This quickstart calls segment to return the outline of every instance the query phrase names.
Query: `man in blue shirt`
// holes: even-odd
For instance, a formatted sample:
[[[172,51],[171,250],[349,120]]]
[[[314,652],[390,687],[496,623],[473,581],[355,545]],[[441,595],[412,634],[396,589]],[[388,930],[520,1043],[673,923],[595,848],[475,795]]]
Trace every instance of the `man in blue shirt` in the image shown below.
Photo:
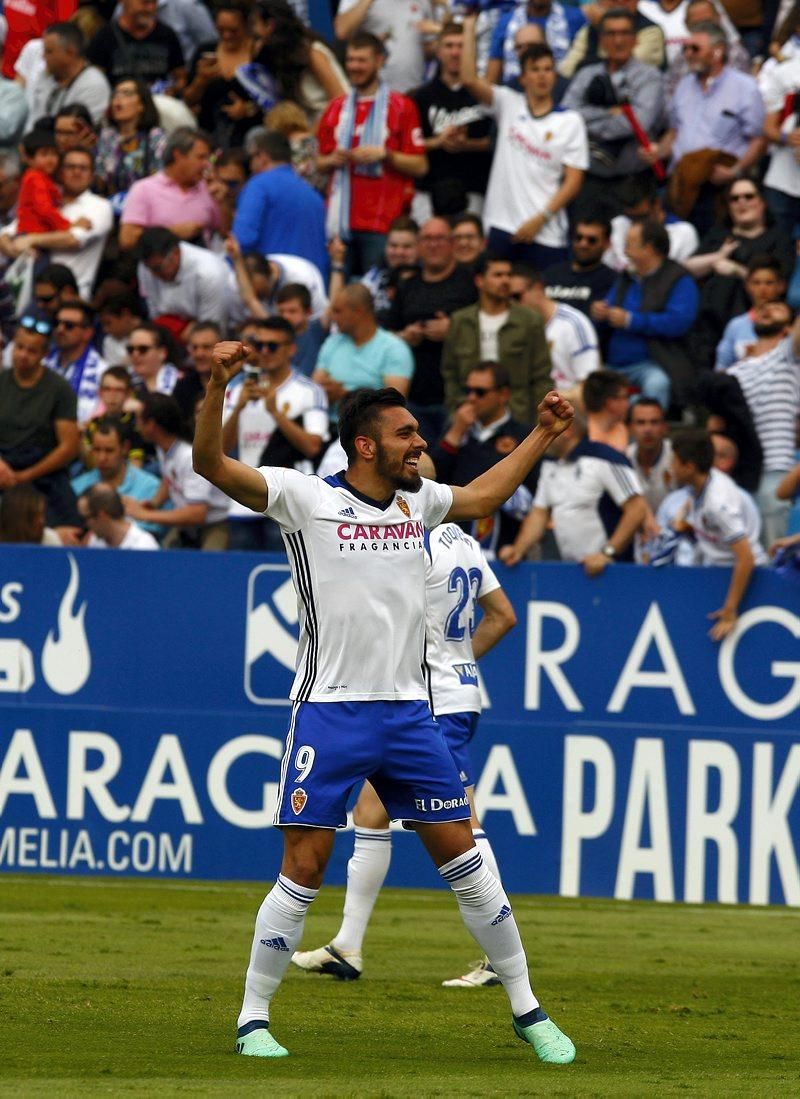
[[[683,344],[683,338],[695,321],[699,305],[699,292],[692,276],[680,265],[669,259],[670,238],[664,225],[651,219],[630,226],[625,251],[633,273],[621,273],[605,301],[595,301],[590,311],[594,320],[611,328],[605,365],[622,373],[641,390],[642,395],[656,399],[666,413],[673,402],[680,410],[693,398],[695,384],[695,369]]]
[[[298,255],[314,264],[326,277],[329,261],[325,243],[325,222],[324,203],[320,194],[297,174],[291,165],[291,146],[284,135],[266,130],[257,130],[247,135],[246,148],[253,174],[241,191],[232,230],[243,253],[254,252]]]
[[[160,485],[159,478],[131,464],[128,460],[130,444],[123,424],[117,418],[108,417],[97,421],[92,437],[91,452],[94,468],[72,480],[72,490],[78,498],[94,485],[101,481],[117,491],[122,498],[128,497],[145,503],[154,497]],[[164,528],[154,523],[138,522],[139,526],[153,533],[160,534]]]

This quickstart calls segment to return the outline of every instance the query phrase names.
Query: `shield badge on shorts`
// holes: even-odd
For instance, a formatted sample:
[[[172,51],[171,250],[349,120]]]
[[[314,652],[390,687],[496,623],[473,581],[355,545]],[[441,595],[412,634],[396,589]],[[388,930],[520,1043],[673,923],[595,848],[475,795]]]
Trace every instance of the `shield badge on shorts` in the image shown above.
[[[411,514],[409,506],[405,500],[401,496],[397,496],[396,501],[397,505],[406,517],[410,519],[410,514]]]
[[[291,806],[295,815],[299,815],[307,804],[308,797],[305,791],[301,788],[297,788],[291,792]]]

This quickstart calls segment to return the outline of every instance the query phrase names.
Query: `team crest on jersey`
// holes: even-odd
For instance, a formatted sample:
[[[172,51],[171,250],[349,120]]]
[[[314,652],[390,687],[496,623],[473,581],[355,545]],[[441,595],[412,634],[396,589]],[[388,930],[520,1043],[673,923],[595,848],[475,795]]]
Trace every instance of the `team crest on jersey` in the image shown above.
[[[299,815],[305,807],[308,801],[308,796],[302,788],[297,788],[291,792],[291,806],[295,815]]]
[[[405,500],[401,496],[397,496],[396,501],[397,505],[406,517],[409,518],[411,514],[409,506]]]

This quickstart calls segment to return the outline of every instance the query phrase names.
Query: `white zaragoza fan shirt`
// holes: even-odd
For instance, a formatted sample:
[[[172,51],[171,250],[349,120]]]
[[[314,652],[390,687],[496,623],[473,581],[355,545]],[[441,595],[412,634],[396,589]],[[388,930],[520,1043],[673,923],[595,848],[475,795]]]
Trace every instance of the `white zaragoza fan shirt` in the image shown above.
[[[472,640],[476,624],[476,605],[479,599],[500,587],[478,543],[455,523],[447,523],[427,533],[426,542],[428,550],[426,577],[427,606],[426,625],[426,660],[432,709],[435,715],[481,711],[480,690]]]
[[[452,490],[448,487],[425,479],[419,492],[396,491],[388,504],[368,499],[347,484],[342,473],[323,479],[276,467],[259,467],[268,489],[267,515],[281,526],[298,599],[300,634],[296,675],[289,697],[299,701],[330,701],[427,700],[423,669],[426,603],[424,529],[438,525],[452,507]]]

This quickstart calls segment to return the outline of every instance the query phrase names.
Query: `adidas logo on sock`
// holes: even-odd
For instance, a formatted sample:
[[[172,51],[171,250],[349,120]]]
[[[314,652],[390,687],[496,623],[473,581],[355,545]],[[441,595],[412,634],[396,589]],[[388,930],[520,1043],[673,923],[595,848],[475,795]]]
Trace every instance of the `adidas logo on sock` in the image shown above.
[[[356,513],[352,507],[350,507],[340,510],[338,514],[341,516],[354,519],[356,518]]]
[[[260,944],[278,951],[288,952],[289,948],[286,943],[283,937],[276,937],[269,939],[261,939]]]
[[[508,905],[503,905],[500,911],[496,917],[491,923],[491,927],[499,924],[508,918],[512,915],[512,908]]]

